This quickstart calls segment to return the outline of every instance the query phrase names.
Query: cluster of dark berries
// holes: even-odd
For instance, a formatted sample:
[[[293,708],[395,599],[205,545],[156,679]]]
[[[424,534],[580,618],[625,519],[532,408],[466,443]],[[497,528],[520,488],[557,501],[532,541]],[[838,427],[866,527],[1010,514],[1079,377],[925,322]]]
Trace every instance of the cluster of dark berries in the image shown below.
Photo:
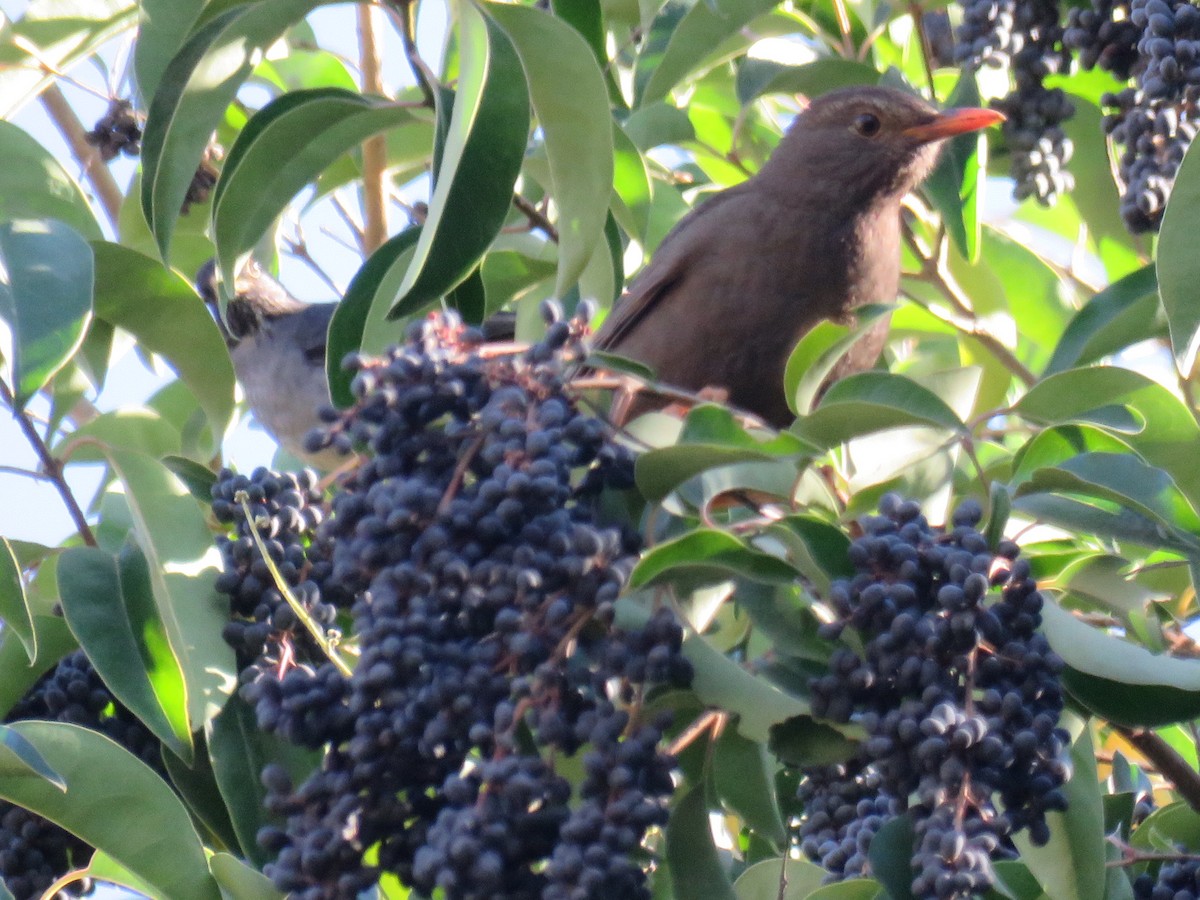
[[[1097,67],[1113,74],[1119,81],[1128,81],[1142,68],[1137,46],[1143,31],[1130,20],[1130,0],[1091,0],[1091,6],[1070,7],[1063,41],[1067,48],[1077,52],[1081,67],[1090,70]]]
[[[96,123],[93,129],[83,136],[90,145],[95,146],[105,162],[109,162],[121,154],[133,157],[140,154],[142,134],[141,124],[131,102],[126,99],[114,99],[105,114]]]
[[[994,105],[1007,117],[1002,129],[1010,156],[1010,171],[1015,183],[1014,196],[1019,200],[1032,197],[1047,205],[1075,185],[1066,167],[1074,148],[1061,126],[1075,111],[1062,89],[1045,87],[1045,78],[1067,70],[1071,58],[1064,44],[1058,0],[967,0],[963,5],[963,20],[957,32],[956,59],[971,69],[984,65],[1008,67],[1013,75],[1013,89]]]
[[[1062,755],[1069,736],[1058,725],[1064,699],[1059,677],[1063,664],[1039,631],[1043,600],[1015,543],[1003,542],[994,554],[976,527],[982,515],[979,505],[969,500],[956,511],[951,530],[931,529],[917,504],[888,495],[850,550],[857,575],[833,586],[829,600],[837,618],[821,630],[830,639],[852,630],[862,651],[839,646],[830,659],[829,672],[811,682],[813,712],[837,721],[858,723],[867,732],[856,757],[842,768],[811,771],[800,791],[808,809],[801,823],[802,848],[836,877],[862,872],[871,834],[892,815],[909,814],[915,830],[913,894],[921,900],[975,897],[993,883],[991,859],[1010,850],[1010,835],[1025,828],[1038,846],[1049,840],[1046,813],[1066,808],[1062,787],[1071,772]]]
[[[213,514],[222,524],[234,526],[232,534],[217,538],[224,566],[215,588],[230,597],[230,620],[224,628],[224,639],[236,650],[242,695],[255,709],[259,726],[296,744],[316,748],[345,734],[349,724],[341,708],[345,683],[313,633],[314,626],[323,638],[336,640],[338,609],[349,605],[350,596],[321,590],[332,568],[329,545],[318,540],[316,532],[325,515],[324,497],[315,472],[277,473],[259,467],[249,477],[222,469],[212,489]],[[255,530],[275,568],[272,574],[254,536]],[[276,576],[292,596],[286,599]]]
[[[1148,872],[1140,875],[1134,880],[1133,889],[1135,900],[1198,900],[1200,896],[1200,858],[1193,857],[1165,863],[1154,876]]]
[[[353,671],[294,666],[290,676],[314,689],[295,703],[314,724],[326,721],[326,752],[320,768],[297,786],[276,766],[263,771],[269,808],[285,825],[263,829],[259,841],[275,857],[266,870],[278,888],[297,898],[354,898],[387,871],[425,895],[503,900],[648,899],[643,841],[648,830],[665,825],[673,762],[660,748],[663,724],[643,711],[646,691],[658,684],[685,685],[692,670],[681,654],[682,630],[668,609],[658,609],[642,626],[618,627],[614,605],[641,544],[632,529],[605,525],[599,511],[600,490],[632,485],[632,461],[600,419],[582,413],[565,385],[572,367],[581,357],[586,317],[565,320],[552,309],[545,339],[522,353],[489,354],[479,333],[451,314],[433,316],[411,328],[407,342],[379,358],[351,357],[355,404],[312,439],[310,449],[354,447],[364,458],[340,483],[314,541],[329,552],[321,595],[353,597],[345,641],[358,649]],[[579,754],[586,775],[576,791],[555,769],[556,762]]]
[[[75,651],[65,657],[39,680],[5,717],[7,723],[33,719],[73,724],[105,734],[161,773],[161,745],[140,721],[114,699],[82,651]],[[93,849],[77,837],[33,812],[0,800],[0,880],[15,900],[32,900],[41,896],[54,881],[71,870],[86,866]],[[91,891],[91,880],[84,879],[59,892],[58,897],[80,896]]]

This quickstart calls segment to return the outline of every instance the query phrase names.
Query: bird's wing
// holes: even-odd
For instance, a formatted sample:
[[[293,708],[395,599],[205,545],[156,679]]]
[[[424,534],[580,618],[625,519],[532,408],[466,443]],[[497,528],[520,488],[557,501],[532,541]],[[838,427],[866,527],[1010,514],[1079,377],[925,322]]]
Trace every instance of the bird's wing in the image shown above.
[[[710,224],[713,219],[720,217],[722,208],[742,195],[743,189],[749,182],[715,194],[693,209],[681,219],[658,247],[651,260],[632,282],[628,291],[619,304],[607,317],[595,337],[594,346],[601,350],[617,346],[653,309],[657,301],[684,277],[697,252],[703,252],[703,242],[690,239],[689,232],[696,235],[698,226]]]
[[[272,337],[292,342],[310,364],[323,367],[325,360],[328,327],[337,304],[331,303],[315,303],[306,305],[302,310],[274,317],[269,320]]]

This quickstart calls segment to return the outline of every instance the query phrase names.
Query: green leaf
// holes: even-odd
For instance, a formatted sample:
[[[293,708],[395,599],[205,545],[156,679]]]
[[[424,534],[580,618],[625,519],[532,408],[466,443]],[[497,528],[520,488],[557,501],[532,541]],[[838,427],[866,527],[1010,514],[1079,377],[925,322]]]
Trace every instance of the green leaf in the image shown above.
[[[1085,365],[1157,334],[1159,330],[1154,324],[1159,307],[1157,276],[1154,267],[1149,265],[1114,282],[1091,298],[1074,316],[1062,334],[1043,375],[1048,376],[1076,366]]]
[[[389,316],[393,319],[412,314],[451,289],[474,270],[507,218],[525,150],[530,122],[528,90],[519,57],[512,43],[491,19],[482,15],[472,2],[462,4],[459,36],[462,48],[462,66],[445,146],[428,212],[410,265]]]
[[[183,763],[177,755],[168,752],[161,754],[166,773],[176,791],[184,802],[202,834],[212,835],[220,846],[236,848],[240,845],[227,809],[224,804],[215,777],[204,738],[200,735],[197,748],[190,767]]]
[[[170,647],[167,634],[155,604],[146,558],[135,544],[126,544],[117,557],[95,547],[70,547],[59,557],[58,574],[62,606],[67,622],[107,687],[129,709],[173,752],[187,762],[192,758],[191,730],[189,726],[184,675]]]
[[[105,453],[117,477],[122,482],[136,529],[137,540],[148,561],[153,595],[173,656],[178,660],[185,679],[187,720],[191,729],[196,729],[219,711],[235,687],[233,652],[220,635],[228,616],[227,602],[212,589],[221,562],[201,509],[184,484],[159,461],[138,453],[110,449]]]
[[[885,372],[870,371],[849,376],[834,383],[826,393],[820,405],[813,413],[798,420],[791,430],[801,437],[823,447],[832,447],[853,437],[902,426],[931,426],[955,433],[965,433],[966,427],[957,414],[936,394],[906,376]]]
[[[876,325],[881,317],[889,315],[893,308],[889,305],[871,304],[856,308],[854,326],[828,321],[821,321],[803,337],[792,352],[786,364],[784,381],[786,397],[792,412],[798,415],[811,413],[821,387],[846,352]]]
[[[144,103],[155,95],[164,72],[196,23],[205,5],[205,0],[140,0],[142,16],[134,49],[134,69],[138,90]]]
[[[87,239],[101,238],[101,230],[80,186],[49,151],[21,128],[9,122],[0,121],[0,156],[6,163],[0,171],[0,220],[27,219],[57,219]]]
[[[1168,321],[1171,343],[1177,367],[1185,377],[1190,376],[1195,366],[1197,353],[1200,349],[1200,300],[1194,287],[1200,282],[1200,259],[1195,251],[1195,235],[1200,224],[1200,154],[1188,151],[1178,169],[1159,231],[1156,260],[1159,291]]]
[[[224,900],[284,900],[284,895],[277,891],[267,877],[241,860],[228,853],[215,853],[210,860],[210,870],[221,890],[221,894]]]
[[[879,883],[872,879],[854,878],[820,888],[809,895],[808,900],[875,900],[879,897],[880,887]]]
[[[351,281],[344,296],[334,311],[329,328],[326,355],[326,364],[332,402],[339,407],[349,406],[354,399],[350,389],[353,373],[342,368],[342,361],[347,355],[358,351],[363,347],[369,321],[382,319],[395,295],[394,289],[404,273],[398,266],[406,253],[411,253],[419,238],[421,229],[415,226],[391,238],[377,249],[360,268]]]
[[[640,151],[645,152],[661,145],[679,145],[695,140],[696,136],[694,128],[686,112],[671,104],[659,102],[644,106],[634,111],[623,123],[623,129]]]
[[[204,849],[181,802],[151,769],[127,751],[99,733],[68,724],[28,721],[7,726],[28,740],[68,785],[65,793],[45,780],[7,774],[0,777],[0,797],[36,812],[86,841],[171,900],[219,900],[220,894],[208,870]],[[120,827],[114,827],[114,810],[122,813]]]
[[[141,185],[141,205],[163,259],[168,259],[175,224],[189,185],[211,136],[231,102],[263,53],[292,25],[326,0],[262,0],[219,12],[194,32],[168,64],[150,104],[142,144],[143,177]]]
[[[915,900],[912,891],[914,850],[916,843],[911,815],[897,816],[884,824],[871,840],[868,853],[871,873],[887,888],[889,900]]]
[[[612,209],[618,221],[630,236],[640,241],[644,240],[649,223],[652,194],[652,187],[645,161],[636,145],[623,129],[614,122],[613,127],[614,157],[614,171],[612,189],[613,198]]]
[[[380,131],[401,125],[411,118],[408,110],[388,100],[366,96],[340,88],[319,88],[287,92],[261,109],[243,128],[223,164],[221,176],[213,192],[213,237],[222,269],[229,284],[233,282],[237,258],[254,247],[294,197],[340,156]]]
[[[737,900],[803,900],[822,885],[827,874],[824,869],[804,859],[781,858],[763,860],[748,867],[735,881],[733,887]],[[787,884],[781,894],[780,887],[784,880]]]
[[[775,792],[775,765],[764,745],[749,740],[734,729],[726,729],[716,743],[713,759],[714,786],[723,804],[743,819],[746,824],[762,837],[771,841],[777,849],[784,847],[787,841],[787,834]]]
[[[1104,819],[1095,756],[1089,731],[1086,727],[1071,746],[1072,776],[1062,789],[1069,800],[1066,813],[1050,812],[1046,817],[1051,833],[1050,842],[1042,847],[1034,846],[1025,831],[1015,834],[1012,839],[1020,851],[1020,858],[1050,897],[1056,900],[1094,900],[1105,896],[1106,885]]]
[[[20,408],[61,369],[80,347],[92,312],[93,256],[87,244],[71,227],[55,220],[20,219],[0,223],[0,264],[6,276],[0,283],[0,317],[8,323],[12,333],[11,367],[15,399]]]
[[[512,43],[524,72],[533,109],[543,133],[551,177],[553,197],[558,210],[559,264],[554,293],[561,297],[578,280],[601,238],[614,185],[613,131],[607,87],[595,53],[576,29],[552,15],[530,7],[489,2],[482,5],[485,14],[497,24]]]
[[[712,5],[696,2],[676,25],[669,17],[663,24],[669,28],[669,39],[665,49],[657,59],[648,59],[645,53],[638,59],[636,106],[641,107],[664,98],[670,90],[701,65],[717,46],[756,17],[771,10],[776,4],[775,0],[718,0]],[[674,14],[669,9],[662,15],[670,17]]]
[[[676,897],[685,897],[691,900],[737,900],[713,840],[704,786],[699,784],[683,795],[675,805],[666,828],[666,856]]]
[[[25,775],[31,773],[48,782],[61,791],[65,791],[67,787],[65,780],[51,767],[26,737],[6,724],[0,724],[0,777],[7,777]]]
[[[155,260],[120,245],[106,242],[92,244],[96,263],[96,290],[95,305],[97,318],[128,331],[138,339],[139,346],[164,357],[187,385],[205,412],[215,442],[219,442],[233,416],[235,377],[225,342],[211,315],[187,280],[165,268]],[[208,451],[215,452],[219,445],[215,443]]]
[[[1167,471],[1194,505],[1200,505],[1200,467],[1195,465],[1195,448],[1200,440],[1200,427],[1186,405],[1168,390],[1148,377],[1127,369],[1111,366],[1067,370],[1042,379],[1019,400],[1014,409],[1018,414],[1039,424],[1050,425],[1093,421],[1102,427],[1109,426],[1105,419],[1088,419],[1093,412],[1121,404],[1135,413],[1141,427],[1135,433],[1119,434],[1148,462]]]
[[[25,649],[14,631],[4,628],[0,636],[0,715],[7,714],[14,704],[22,698],[38,679],[64,656],[77,647],[77,643],[61,616],[35,614],[32,619],[38,651],[37,657],[30,663]]]
[[[37,655],[36,633],[33,626],[32,612],[29,606],[19,563],[13,551],[13,547],[6,538],[0,537],[0,619],[3,623],[3,630],[15,634],[24,648],[31,664]]]
[[[699,528],[673,540],[656,545],[644,553],[630,577],[630,587],[640,587],[682,573],[698,573],[719,580],[735,575],[768,583],[794,583],[798,576],[798,571],[786,561],[753,548],[727,532],[714,529]]]
[[[1168,529],[1186,533],[1178,537],[1186,541],[1189,535],[1200,535],[1200,517],[1166,472],[1145,463],[1132,454],[1104,453],[1085,453],[1063,460],[1055,466],[1041,469],[1033,473],[1029,481],[1019,487],[1016,496],[1020,497],[1032,492],[1058,492],[1084,495],[1110,501],[1136,512]]]
[[[969,133],[947,140],[935,170],[925,182],[924,188],[941,214],[942,221],[960,254],[973,263],[978,259],[981,228],[978,207],[978,198],[986,173],[987,145],[983,134]],[[974,73],[963,71],[948,101],[948,106],[980,106],[981,99]]]
[[[0,20],[3,24],[0,34],[0,118],[6,119],[76,63],[88,57],[121,33],[136,27],[138,20],[138,4],[132,0],[31,0],[17,21]]]
[[[1069,666],[1062,679],[1069,691],[1086,707],[1109,721],[1130,726],[1153,727],[1194,718],[1200,714],[1200,663],[1193,660],[1154,655],[1144,648],[1089,626],[1047,599],[1042,612],[1044,632],[1052,647]]]

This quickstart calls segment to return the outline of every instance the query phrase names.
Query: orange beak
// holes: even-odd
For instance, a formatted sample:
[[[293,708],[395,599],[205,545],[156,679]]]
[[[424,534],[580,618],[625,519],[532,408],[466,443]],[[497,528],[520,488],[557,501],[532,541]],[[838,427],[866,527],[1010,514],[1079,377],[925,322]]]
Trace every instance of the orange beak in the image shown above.
[[[1005,115],[992,109],[978,108],[961,108],[946,111],[940,114],[932,121],[904,129],[903,134],[922,142],[931,142],[982,129],[1005,121]]]

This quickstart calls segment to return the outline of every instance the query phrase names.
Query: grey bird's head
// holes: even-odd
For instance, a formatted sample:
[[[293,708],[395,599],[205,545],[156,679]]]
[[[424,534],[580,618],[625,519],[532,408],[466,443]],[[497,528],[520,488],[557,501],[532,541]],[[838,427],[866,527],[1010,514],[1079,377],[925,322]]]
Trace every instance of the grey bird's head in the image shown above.
[[[234,367],[248,404],[257,419],[285,450],[307,463],[329,471],[346,459],[332,450],[313,455],[304,451],[304,439],[308,432],[321,424],[317,411],[331,402],[324,362],[328,328],[336,303],[309,304],[294,298],[253,259],[244,266],[234,283],[234,290],[223,317],[219,316],[218,271],[215,260],[208,260],[196,275],[196,288],[201,297],[212,308],[229,346]]]

